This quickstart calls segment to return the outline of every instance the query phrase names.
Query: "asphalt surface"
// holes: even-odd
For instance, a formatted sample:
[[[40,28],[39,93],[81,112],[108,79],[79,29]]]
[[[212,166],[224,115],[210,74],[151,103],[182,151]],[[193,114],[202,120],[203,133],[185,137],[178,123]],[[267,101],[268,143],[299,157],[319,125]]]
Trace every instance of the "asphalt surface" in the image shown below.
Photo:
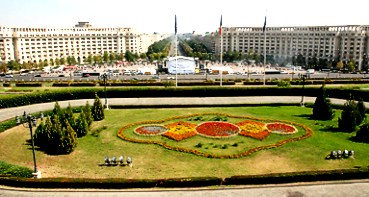
[[[112,106],[116,105],[128,107],[140,107],[138,106],[154,107],[187,106],[210,107],[216,105],[216,106],[229,105],[257,104],[276,103],[295,103],[297,104],[301,102],[301,96],[272,96],[270,97],[193,97],[187,98],[181,97],[159,98],[108,98],[108,105]],[[2,121],[13,118],[18,115],[18,116],[22,115],[25,110],[28,113],[34,113],[43,111],[52,110],[56,102],[51,102],[49,103],[43,103],[17,107],[11,108],[0,109],[0,121]],[[93,99],[82,99],[80,100],[75,100],[59,101],[60,106],[63,108],[67,107],[69,103],[72,106],[84,106],[88,100],[90,105],[93,105]],[[331,102],[334,104],[338,104],[343,105],[346,101],[344,100],[331,98]],[[315,97],[304,97],[304,102],[315,102]],[[106,99],[101,98],[104,105]],[[364,103],[368,108],[369,103]]]

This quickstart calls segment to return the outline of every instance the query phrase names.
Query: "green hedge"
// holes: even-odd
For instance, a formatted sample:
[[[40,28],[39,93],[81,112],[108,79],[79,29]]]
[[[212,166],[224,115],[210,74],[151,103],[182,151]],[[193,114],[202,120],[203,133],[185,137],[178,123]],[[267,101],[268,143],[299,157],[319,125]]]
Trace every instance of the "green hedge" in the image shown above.
[[[38,82],[18,82],[14,85],[17,87],[42,87],[42,84],[44,83]]]
[[[26,167],[18,166],[6,163],[4,161],[0,161],[0,176],[18,177],[21,177],[28,178],[32,177],[32,170]]]
[[[97,188],[114,189],[137,188],[150,188],[161,187],[165,188],[196,187],[203,187],[225,185],[247,185],[270,184],[275,184],[299,182],[326,181],[338,180],[369,179],[369,174],[368,169],[341,169],[343,170],[318,171],[304,172],[282,173],[259,175],[238,176],[234,176],[223,179],[218,177],[192,177],[161,179],[96,179],[74,178],[52,178],[34,179],[14,177],[0,177],[0,182],[4,185],[16,187],[39,188]]]
[[[230,185],[238,185],[271,184],[276,184],[298,182],[302,182],[323,181],[342,180],[361,179],[365,179],[369,178],[369,174],[368,169],[363,170],[353,169],[343,169],[341,170],[314,171],[285,173],[281,173],[261,175],[238,176],[234,176],[225,179],[225,183],[223,184]]]
[[[110,98],[136,98],[159,97],[226,97],[249,96],[299,96],[304,95],[313,97],[317,96],[319,87],[307,87],[303,89],[300,87],[280,88],[276,87],[187,87],[179,88],[171,87],[173,88],[151,87],[134,87],[130,88],[107,88],[107,96]],[[0,108],[4,108],[28,105],[37,103],[52,102],[65,100],[86,99],[92,99],[95,95],[95,91],[101,99],[105,96],[103,87],[96,87],[94,88],[76,88],[48,91],[29,93],[31,94],[14,95],[5,97],[0,100]],[[327,88],[327,94],[329,98],[348,99],[350,94],[356,99],[363,98],[364,101],[369,101],[369,96],[368,91],[363,90]]]

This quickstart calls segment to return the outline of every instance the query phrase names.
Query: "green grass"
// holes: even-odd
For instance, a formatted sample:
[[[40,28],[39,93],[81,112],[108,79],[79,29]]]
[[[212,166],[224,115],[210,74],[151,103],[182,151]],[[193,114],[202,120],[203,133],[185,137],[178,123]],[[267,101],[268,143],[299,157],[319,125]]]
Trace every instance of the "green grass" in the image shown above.
[[[334,129],[326,129],[332,126],[337,128],[337,119],[340,113],[336,111],[336,117],[331,121],[316,121],[308,119],[313,109],[290,106],[288,107],[236,107],[157,109],[113,109],[106,111],[105,120],[93,123],[92,131],[100,131],[97,136],[88,135],[78,140],[78,145],[75,151],[68,155],[55,156],[46,154],[40,151],[36,151],[38,169],[42,171],[42,177],[74,177],[99,178],[170,178],[201,176],[210,176],[227,177],[235,175],[247,175],[316,170],[345,169],[359,166],[365,169],[369,164],[367,153],[369,144],[354,142],[350,140],[354,133],[333,132]],[[169,117],[199,113],[207,113],[210,112],[224,113],[241,116],[251,116],[260,118],[292,121],[303,124],[311,128],[314,132],[310,138],[301,141],[289,143],[277,148],[260,151],[239,159],[212,159],[164,149],[160,146],[127,142],[117,137],[117,132],[122,126],[140,121],[164,119]],[[26,142],[29,137],[29,129],[19,126],[0,133],[0,160],[13,164],[32,168],[33,164],[31,146]],[[226,139],[210,139],[199,136],[194,137],[177,143],[179,146],[195,148],[205,151],[224,153],[238,151],[247,146],[251,146],[264,143],[256,140],[239,136]],[[133,167],[111,167],[99,166],[106,155],[110,157],[123,155],[124,157],[133,156]],[[325,160],[330,151],[340,149],[355,149],[355,159]],[[154,137],[172,144],[177,144],[172,140],[160,136]],[[200,143],[202,147],[194,147]]]

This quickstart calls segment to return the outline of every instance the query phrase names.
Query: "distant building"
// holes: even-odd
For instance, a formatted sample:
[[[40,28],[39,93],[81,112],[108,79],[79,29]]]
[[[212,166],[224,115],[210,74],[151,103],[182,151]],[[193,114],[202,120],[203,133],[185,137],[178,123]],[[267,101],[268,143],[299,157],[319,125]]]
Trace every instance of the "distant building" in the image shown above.
[[[308,60],[310,58],[324,59],[329,61],[338,60],[346,61],[354,60],[357,68],[361,70],[363,59],[368,59],[369,49],[369,25],[360,26],[358,25],[349,25],[345,26],[320,26],[274,27],[267,27],[266,32],[266,54],[272,56],[276,59],[290,58],[295,57],[300,54]],[[232,51],[237,51],[245,54],[252,52],[256,54],[264,55],[264,34],[261,27],[223,27],[223,52]],[[220,36],[215,32],[215,50],[216,54],[220,55]]]
[[[20,63],[27,62],[35,62],[46,61],[50,62],[53,59],[71,56],[84,62],[89,55],[101,55],[105,52],[119,54],[128,51],[139,54],[147,52],[148,46],[164,38],[158,34],[151,35],[147,34],[142,34],[131,28],[94,28],[87,22],[79,22],[72,28],[9,28],[0,26],[0,54],[1,60],[7,62],[14,59]]]

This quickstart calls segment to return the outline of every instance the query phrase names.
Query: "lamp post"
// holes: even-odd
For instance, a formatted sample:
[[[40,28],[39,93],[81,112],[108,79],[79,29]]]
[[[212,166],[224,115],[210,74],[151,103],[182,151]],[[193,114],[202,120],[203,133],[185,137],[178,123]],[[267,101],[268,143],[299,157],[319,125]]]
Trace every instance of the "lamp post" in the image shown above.
[[[303,74],[301,75],[302,81],[302,86],[303,84],[302,89],[302,96],[300,104],[301,107],[304,107],[304,88],[306,76]]]
[[[104,85],[105,100],[105,109],[109,110],[107,109],[109,109],[107,99],[106,86],[107,80],[109,77],[107,73],[105,73],[101,75],[100,78],[102,81],[103,79]]]
[[[33,116],[30,114],[27,115],[25,111],[24,112],[22,118],[18,116],[16,116],[16,123],[17,125],[21,124],[25,127],[30,129],[30,133],[32,149],[34,166],[34,172],[31,174],[35,177],[33,178],[41,178],[41,171],[38,171],[37,168],[35,151],[34,144],[34,140],[32,128],[37,126],[37,118],[39,117]],[[40,115],[41,121],[44,117],[44,114],[41,112],[40,111]]]

